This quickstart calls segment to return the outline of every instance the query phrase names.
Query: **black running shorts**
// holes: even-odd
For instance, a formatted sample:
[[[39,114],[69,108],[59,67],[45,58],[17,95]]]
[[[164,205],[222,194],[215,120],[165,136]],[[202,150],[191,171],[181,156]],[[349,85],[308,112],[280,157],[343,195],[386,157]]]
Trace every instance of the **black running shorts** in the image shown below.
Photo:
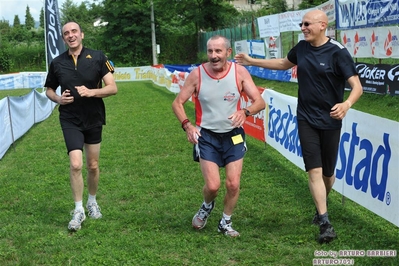
[[[322,171],[324,176],[329,177],[333,176],[335,172],[335,168],[336,164],[341,131],[340,129],[334,130],[322,130],[314,128],[306,121],[300,120],[298,123],[298,132],[302,149],[302,153],[306,171],[316,168],[322,167]]]

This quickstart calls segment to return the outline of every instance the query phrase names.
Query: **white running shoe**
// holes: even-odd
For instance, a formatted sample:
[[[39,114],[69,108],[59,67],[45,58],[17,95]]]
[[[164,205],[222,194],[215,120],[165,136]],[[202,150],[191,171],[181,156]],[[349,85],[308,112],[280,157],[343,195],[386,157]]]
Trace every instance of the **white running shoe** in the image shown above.
[[[221,219],[218,226],[218,232],[222,233],[231,237],[236,237],[240,236],[239,232],[235,230],[232,228],[232,224],[231,220],[227,221],[225,221],[222,219]]]
[[[71,211],[72,219],[69,223],[68,225],[68,229],[72,231],[76,231],[80,229],[81,227],[81,225],[86,218],[85,214],[83,209],[79,210],[75,210]]]
[[[91,202],[93,203],[87,203],[86,207],[88,211],[88,216],[93,219],[98,219],[102,217],[101,210],[97,203],[95,202]]]

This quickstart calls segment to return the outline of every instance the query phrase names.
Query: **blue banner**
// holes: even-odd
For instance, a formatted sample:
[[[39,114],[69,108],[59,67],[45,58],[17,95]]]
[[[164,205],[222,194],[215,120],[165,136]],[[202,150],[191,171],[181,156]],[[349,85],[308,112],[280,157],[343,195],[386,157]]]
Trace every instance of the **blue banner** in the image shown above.
[[[340,30],[361,28],[368,27],[374,27],[391,25],[399,23],[399,9],[398,0],[335,0],[336,18],[336,28]]]
[[[199,64],[193,64],[189,65],[164,65],[165,68],[169,71],[173,73],[175,71],[183,72],[187,72],[189,73],[195,68],[199,66]]]

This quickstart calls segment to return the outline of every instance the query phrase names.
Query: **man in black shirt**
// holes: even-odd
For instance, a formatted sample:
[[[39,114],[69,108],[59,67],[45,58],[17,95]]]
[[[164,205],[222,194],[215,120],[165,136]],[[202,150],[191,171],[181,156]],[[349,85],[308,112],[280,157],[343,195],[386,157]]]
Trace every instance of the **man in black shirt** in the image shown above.
[[[318,238],[320,243],[330,242],[337,236],[328,218],[327,207],[327,197],[335,181],[335,166],[337,157],[342,121],[350,107],[358,100],[363,91],[353,60],[346,48],[341,44],[325,35],[328,24],[328,16],[321,10],[312,10],[305,14],[300,25],[305,40],[301,41],[289,51],[287,57],[280,59],[254,59],[245,54],[238,54],[235,58],[239,64],[252,65],[270,69],[285,70],[297,65],[298,85],[298,104],[297,111],[298,129],[305,168],[309,177],[309,188],[316,206],[316,213],[312,222],[320,225],[320,234]],[[343,101],[346,80],[352,89],[347,101]]]
[[[84,35],[79,24],[72,22],[67,22],[62,29],[63,39],[69,49],[51,62],[45,85],[47,98],[59,104],[60,121],[70,161],[70,182],[76,209],[72,213],[72,218],[67,228],[74,231],[79,230],[86,217],[82,202],[84,186],[82,174],[83,160],[83,148],[85,151],[88,173],[87,179],[89,196],[86,207],[89,217],[96,219],[103,217],[96,200],[99,178],[99,162],[100,146],[102,138],[102,128],[106,120],[104,103],[102,99],[117,93],[117,87],[113,75],[114,68],[105,55],[100,51],[93,50],[83,47],[82,42]],[[61,96],[56,93],[57,87],[61,85]]]

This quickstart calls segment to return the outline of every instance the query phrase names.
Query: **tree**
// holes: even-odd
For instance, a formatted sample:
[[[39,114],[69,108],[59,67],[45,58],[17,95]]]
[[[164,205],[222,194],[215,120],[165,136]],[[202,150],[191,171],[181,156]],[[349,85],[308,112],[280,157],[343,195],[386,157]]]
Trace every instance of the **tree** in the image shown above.
[[[29,30],[34,28],[35,24],[34,18],[32,16],[30,12],[30,10],[29,6],[26,7],[25,22],[25,27],[28,31]]]
[[[147,65],[151,64],[152,60],[151,29],[150,12],[150,1],[145,0],[141,1],[136,0],[120,1],[104,0],[104,10],[102,19],[108,22],[108,24],[105,28],[103,42],[105,45],[105,51],[109,52],[109,57],[114,61],[121,63],[135,66],[142,65]]]
[[[18,28],[21,27],[21,23],[18,15],[15,15],[14,17],[13,26],[14,28]]]
[[[39,23],[40,27],[40,28],[44,29],[44,10],[45,9],[41,8],[39,20],[40,24]]]

